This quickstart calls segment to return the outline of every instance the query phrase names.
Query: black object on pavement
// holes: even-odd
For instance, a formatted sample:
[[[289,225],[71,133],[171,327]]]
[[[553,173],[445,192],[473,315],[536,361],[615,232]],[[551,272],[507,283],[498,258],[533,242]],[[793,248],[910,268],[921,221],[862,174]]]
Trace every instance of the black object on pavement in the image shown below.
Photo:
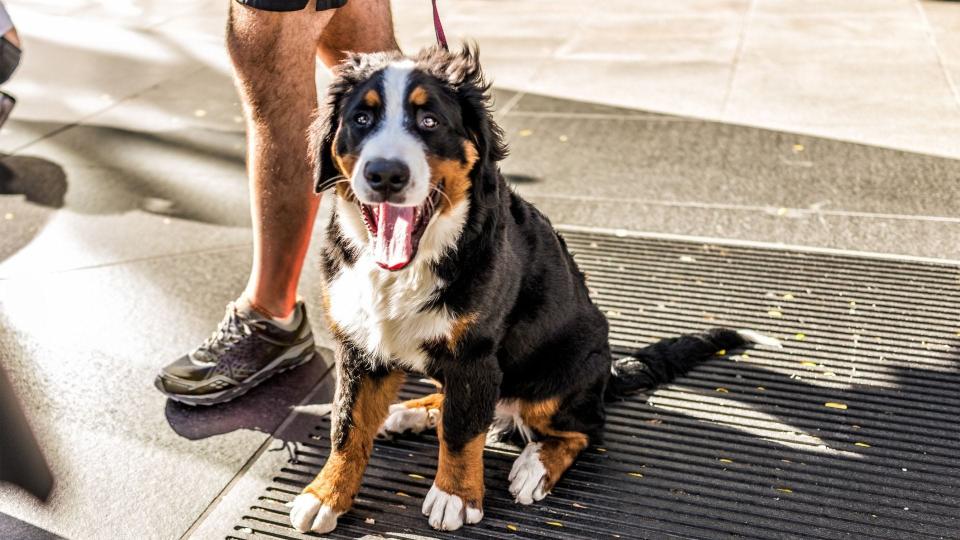
[[[23,488],[41,500],[47,500],[53,486],[53,477],[36,440],[30,429],[5,373],[0,367],[0,482],[10,482]]]

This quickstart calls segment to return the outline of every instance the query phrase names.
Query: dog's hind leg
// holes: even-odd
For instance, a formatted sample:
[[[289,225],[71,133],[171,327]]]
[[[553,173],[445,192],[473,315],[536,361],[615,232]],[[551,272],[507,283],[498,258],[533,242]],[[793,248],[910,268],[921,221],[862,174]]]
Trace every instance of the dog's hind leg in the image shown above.
[[[436,428],[440,417],[444,394],[436,393],[421,398],[410,400],[390,406],[387,418],[381,426],[378,433],[378,437],[386,437],[407,432],[418,434],[427,430]]]
[[[548,494],[581,452],[588,446],[590,439],[587,433],[557,429],[554,421],[560,406],[560,401],[555,399],[534,403],[521,403],[521,420],[541,437],[538,441],[528,443],[514,463],[509,476],[510,485],[509,489],[516,502],[526,505],[541,500]]]

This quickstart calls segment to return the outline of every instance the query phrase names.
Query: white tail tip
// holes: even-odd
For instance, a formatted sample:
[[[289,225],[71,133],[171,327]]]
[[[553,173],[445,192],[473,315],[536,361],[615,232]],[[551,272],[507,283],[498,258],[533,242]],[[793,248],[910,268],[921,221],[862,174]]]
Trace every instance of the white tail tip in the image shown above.
[[[772,347],[773,348],[782,349],[783,347],[781,343],[778,339],[761,334],[758,332],[751,330],[743,329],[736,332],[744,339],[749,342],[760,345]]]

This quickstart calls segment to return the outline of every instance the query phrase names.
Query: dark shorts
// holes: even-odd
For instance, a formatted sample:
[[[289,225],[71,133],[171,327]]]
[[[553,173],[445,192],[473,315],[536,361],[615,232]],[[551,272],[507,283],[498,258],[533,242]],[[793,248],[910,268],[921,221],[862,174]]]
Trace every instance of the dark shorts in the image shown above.
[[[304,10],[310,0],[235,0],[239,3],[248,6],[252,8],[266,11],[283,12]],[[316,0],[316,9],[319,11],[338,8],[344,6],[348,0]]]

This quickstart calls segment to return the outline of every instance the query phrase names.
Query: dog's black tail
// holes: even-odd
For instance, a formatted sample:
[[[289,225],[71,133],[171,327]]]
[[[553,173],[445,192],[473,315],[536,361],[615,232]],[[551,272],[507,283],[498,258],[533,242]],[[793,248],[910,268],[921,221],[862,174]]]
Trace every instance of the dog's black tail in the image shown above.
[[[607,387],[607,399],[614,399],[639,391],[651,389],[668,382],[685,373],[698,364],[717,354],[720,350],[730,350],[740,348],[750,344],[760,344],[780,348],[779,341],[750,330],[735,330],[724,328],[716,328],[700,333],[683,335],[678,337],[664,339],[635,351],[632,355],[615,360],[612,365],[612,376]]]

